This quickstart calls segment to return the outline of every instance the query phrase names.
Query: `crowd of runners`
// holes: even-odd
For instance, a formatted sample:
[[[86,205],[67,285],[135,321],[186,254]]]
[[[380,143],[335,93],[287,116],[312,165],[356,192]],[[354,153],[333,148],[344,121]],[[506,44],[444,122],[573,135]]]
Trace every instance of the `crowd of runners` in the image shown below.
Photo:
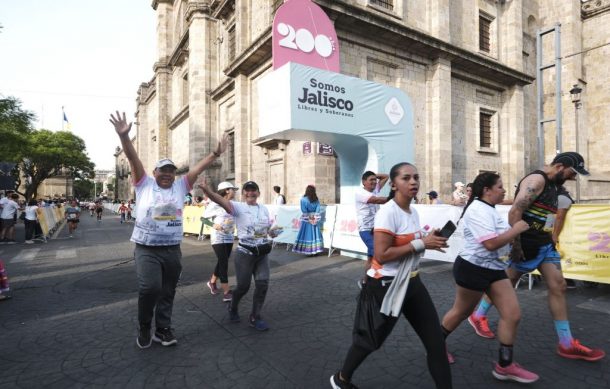
[[[499,174],[486,172],[479,174],[460,198],[463,211],[458,223],[463,232],[465,244],[454,262],[453,271],[456,291],[454,305],[440,318],[419,272],[419,262],[425,250],[445,250],[451,230],[428,230],[421,225],[417,211],[411,205],[416,201],[421,182],[417,167],[407,162],[396,164],[388,174],[365,172],[362,177],[362,186],[355,197],[360,235],[367,249],[369,259],[360,286],[352,336],[353,340],[341,367],[329,380],[333,388],[355,388],[351,378],[369,354],[381,347],[402,314],[410,323],[425,347],[429,372],[437,388],[452,388],[450,364],[456,362],[446,345],[446,339],[463,321],[467,321],[481,337],[498,339],[498,359],[491,372],[496,379],[530,383],[537,381],[538,375],[517,363],[512,355],[521,313],[514,285],[522,275],[537,270],[544,276],[549,290],[548,301],[558,338],[557,354],[564,358],[597,361],[606,356],[603,350],[585,346],[571,336],[565,293],[566,287],[556,246],[559,234],[554,228],[560,194],[565,192],[563,184],[579,175],[588,175],[582,156],[574,151],[557,154],[550,164],[525,176],[518,184],[507,221],[496,212],[495,205],[505,203],[506,190]],[[153,341],[169,347],[178,343],[170,325],[175,290],[181,270],[182,211],[185,197],[196,183],[211,201],[205,216],[212,220],[212,245],[218,261],[213,273],[206,284],[212,294],[222,294],[227,305],[230,322],[240,323],[239,303],[254,281],[254,296],[247,323],[256,330],[267,331],[270,327],[262,314],[270,278],[269,254],[273,240],[282,230],[270,220],[268,208],[258,202],[260,188],[256,182],[248,181],[241,186],[241,202],[233,200],[239,187],[224,181],[214,190],[197,177],[226,151],[228,138],[223,138],[212,152],[190,168],[184,176],[176,178],[176,166],[169,158],[158,161],[151,176],[146,173],[128,135],[131,127],[124,115],[117,112],[110,118],[131,166],[138,204],[135,214],[136,220],[131,240],[135,243],[135,257],[139,291],[138,315],[139,330],[136,342],[139,348],[148,348]],[[489,327],[485,315],[493,304],[500,316],[496,334]],[[227,269],[230,261],[234,263],[237,284],[234,290],[229,287]],[[387,183],[390,187],[389,196],[381,196],[381,189]],[[235,229],[238,243],[233,247]]]

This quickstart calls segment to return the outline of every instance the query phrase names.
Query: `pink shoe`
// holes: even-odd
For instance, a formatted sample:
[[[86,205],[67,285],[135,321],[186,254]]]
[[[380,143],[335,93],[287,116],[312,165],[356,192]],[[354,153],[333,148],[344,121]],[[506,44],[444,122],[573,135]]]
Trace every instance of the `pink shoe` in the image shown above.
[[[493,375],[496,379],[504,381],[514,381],[522,383],[531,383],[535,382],[539,379],[538,375],[525,369],[518,364],[514,362],[509,365],[505,367],[501,367],[497,362],[494,369],[492,372]]]
[[[602,349],[592,349],[587,347],[583,345],[577,340],[573,338],[570,348],[563,348],[560,343],[557,348],[557,353],[561,356],[565,358],[572,359],[579,359],[589,361],[597,361],[605,357],[605,353]]]
[[[209,288],[212,295],[216,295],[219,294],[219,291],[216,285],[216,283],[211,283],[211,281],[208,281],[207,283],[207,287]]]
[[[495,338],[495,334],[490,330],[488,322],[487,317],[483,316],[477,317],[472,313],[468,318],[468,322],[474,329],[477,335],[481,337],[491,339]]]

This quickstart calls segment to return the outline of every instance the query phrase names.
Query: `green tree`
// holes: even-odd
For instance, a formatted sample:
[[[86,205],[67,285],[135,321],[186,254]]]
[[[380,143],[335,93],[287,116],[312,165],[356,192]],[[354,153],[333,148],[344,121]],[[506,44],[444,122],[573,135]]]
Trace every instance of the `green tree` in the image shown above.
[[[17,99],[13,97],[0,99],[0,161],[9,162],[17,162],[24,156],[25,148],[28,142],[28,136],[33,132],[32,122],[35,118],[34,114],[21,108],[21,102]]]
[[[85,142],[79,137],[67,131],[52,132],[44,129],[34,131],[29,134],[27,143],[25,147],[25,157],[18,162],[16,179],[18,189],[22,176],[26,178],[25,193],[17,192],[28,199],[37,197],[37,189],[43,181],[51,177],[61,174],[66,174],[76,179],[86,179],[94,176],[94,165],[90,160],[86,152]]]
[[[73,184],[73,188],[74,196],[79,199],[89,199],[95,197],[93,193],[94,191],[94,182],[89,179],[76,179]]]

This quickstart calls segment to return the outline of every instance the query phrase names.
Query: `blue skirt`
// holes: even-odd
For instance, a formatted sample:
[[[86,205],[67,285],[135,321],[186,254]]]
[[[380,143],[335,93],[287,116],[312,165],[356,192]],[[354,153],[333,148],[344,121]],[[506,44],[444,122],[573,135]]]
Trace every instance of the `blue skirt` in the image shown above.
[[[323,238],[319,224],[313,225],[306,220],[302,219],[299,232],[296,239],[292,252],[310,255],[318,254],[324,251]]]

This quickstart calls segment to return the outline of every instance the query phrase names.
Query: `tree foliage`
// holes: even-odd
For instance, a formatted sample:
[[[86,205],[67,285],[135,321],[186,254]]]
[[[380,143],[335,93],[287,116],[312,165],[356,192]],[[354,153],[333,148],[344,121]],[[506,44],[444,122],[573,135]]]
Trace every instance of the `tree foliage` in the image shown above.
[[[59,175],[67,175],[76,179],[83,179],[92,178],[94,174],[94,165],[88,157],[84,140],[70,132],[66,131],[53,132],[45,129],[34,130],[32,124],[35,117],[33,113],[23,110],[20,101],[13,97],[0,99],[0,161],[12,162],[17,163],[12,173],[16,183],[15,190],[27,199],[36,197],[38,188],[43,181],[51,177]],[[25,180],[25,192],[20,192],[21,180]]]
[[[94,177],[94,165],[90,160],[86,152],[85,142],[79,137],[68,131],[53,132],[45,129],[33,131],[29,136],[26,155],[17,165],[22,177],[27,177],[25,193],[20,193],[27,199],[36,197],[38,188],[43,181],[51,177],[62,174],[78,179],[85,179]]]
[[[75,197],[79,199],[88,199],[95,198],[95,195],[93,194],[95,185],[93,181],[88,179],[78,179],[74,180],[73,187],[74,198]]]
[[[5,162],[18,162],[24,155],[23,153],[28,142],[28,136],[33,131],[31,122],[36,118],[34,114],[21,108],[21,102],[17,99],[12,97],[0,99],[0,161]]]

